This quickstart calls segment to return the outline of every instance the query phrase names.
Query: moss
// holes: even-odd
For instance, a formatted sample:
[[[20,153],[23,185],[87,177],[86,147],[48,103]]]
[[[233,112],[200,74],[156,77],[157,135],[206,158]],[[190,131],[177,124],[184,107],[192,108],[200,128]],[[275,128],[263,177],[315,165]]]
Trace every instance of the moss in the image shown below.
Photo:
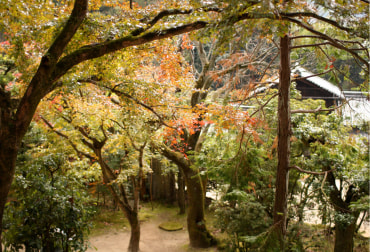
[[[181,223],[175,222],[164,222],[159,225],[159,229],[160,228],[166,231],[176,231],[181,230],[183,229],[183,225]]]

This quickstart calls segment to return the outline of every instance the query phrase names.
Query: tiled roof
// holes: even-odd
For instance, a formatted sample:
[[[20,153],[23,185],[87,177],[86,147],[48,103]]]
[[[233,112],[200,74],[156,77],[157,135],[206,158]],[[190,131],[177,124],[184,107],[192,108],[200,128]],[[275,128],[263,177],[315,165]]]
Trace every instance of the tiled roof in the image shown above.
[[[304,78],[308,81],[314,84],[331,93],[338,97],[343,99],[345,98],[340,88],[339,88],[333,84],[318,76],[314,76],[315,74],[303,68],[298,66],[299,67],[294,68],[293,73],[297,73],[299,76]],[[311,78],[308,76],[312,76]],[[309,77],[310,78],[307,78],[305,77]]]

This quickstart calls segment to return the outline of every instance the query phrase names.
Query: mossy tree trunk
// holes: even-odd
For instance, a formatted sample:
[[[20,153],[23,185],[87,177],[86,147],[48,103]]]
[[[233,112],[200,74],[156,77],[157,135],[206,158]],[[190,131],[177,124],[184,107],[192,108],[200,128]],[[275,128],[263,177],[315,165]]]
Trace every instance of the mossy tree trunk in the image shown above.
[[[216,241],[208,230],[206,225],[204,200],[205,198],[204,190],[202,180],[198,169],[193,168],[189,156],[187,157],[182,153],[173,151],[172,149],[166,146],[162,145],[157,147],[165,157],[174,162],[181,170],[184,176],[185,183],[187,188],[188,200],[188,205],[187,222],[190,244],[192,247],[199,248],[205,248],[210,247],[216,244]]]
[[[352,216],[353,220],[349,223],[344,224],[339,222],[335,222],[335,239],[334,252],[353,252],[354,244],[354,242],[353,238],[355,233],[356,227],[356,223],[358,216],[359,215],[355,216]]]
[[[206,248],[216,244],[216,242],[208,230],[207,230],[204,213],[205,213],[205,195],[202,180],[199,174],[199,171],[191,169],[190,167],[186,167],[184,172],[185,176],[185,180],[187,187],[187,191],[189,203],[188,207],[187,224],[189,232],[189,238],[191,246],[197,248]]]

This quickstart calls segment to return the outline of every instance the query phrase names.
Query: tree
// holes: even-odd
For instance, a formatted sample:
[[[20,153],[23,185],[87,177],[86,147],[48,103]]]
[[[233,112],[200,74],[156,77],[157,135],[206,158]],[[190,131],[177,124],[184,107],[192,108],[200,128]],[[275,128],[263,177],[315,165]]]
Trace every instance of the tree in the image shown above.
[[[41,117],[46,126],[69,143],[76,152],[75,159],[88,158],[91,164],[98,163],[101,169],[101,176],[105,185],[109,190],[113,198],[128,220],[131,228],[131,236],[128,251],[139,252],[140,231],[139,212],[139,203],[144,175],[148,169],[145,158],[145,150],[150,137],[150,132],[156,129],[156,125],[150,126],[151,117],[146,117],[144,112],[134,108],[130,109],[122,109],[117,102],[110,102],[111,98],[105,96],[103,92],[95,86],[87,85],[85,90],[80,89],[74,98],[73,94],[67,95],[58,103],[58,95],[54,98],[49,109],[39,110],[45,115]],[[136,116],[137,114],[142,115],[146,120]],[[115,154],[118,162],[112,160]],[[53,119],[53,124],[45,117]]]
[[[205,215],[205,211],[204,207],[206,178],[201,178],[199,167],[194,167],[193,158],[192,156],[200,151],[208,127],[203,127],[205,124],[202,117],[201,104],[204,100],[212,83],[209,73],[215,66],[215,59],[217,55],[211,52],[207,55],[203,48],[203,44],[199,42],[198,46],[198,50],[201,61],[201,70],[197,79],[194,85],[196,91],[191,94],[190,104],[189,108],[191,111],[187,117],[181,116],[178,120],[174,122],[169,134],[171,143],[169,146],[161,144],[154,144],[161,154],[173,162],[178,166],[180,171],[184,176],[185,183],[187,187],[187,193],[189,202],[188,206],[187,221],[190,243],[194,247],[200,247],[207,248],[217,243],[209,232],[206,226]],[[199,108],[200,112],[197,111]]]
[[[351,134],[350,127],[344,125],[341,117],[334,113],[326,115],[322,114],[314,116],[305,116],[305,122],[301,121],[302,127],[296,131],[295,135],[303,142],[307,153],[303,158],[306,166],[315,171],[328,172],[320,181],[320,194],[324,199],[334,210],[335,238],[334,251],[353,251],[353,247],[354,243],[353,239],[357,226],[357,221],[362,209],[360,202],[368,198],[369,192],[369,177],[366,171],[366,164],[368,160],[368,140],[359,135]],[[310,122],[308,128],[307,121]]]

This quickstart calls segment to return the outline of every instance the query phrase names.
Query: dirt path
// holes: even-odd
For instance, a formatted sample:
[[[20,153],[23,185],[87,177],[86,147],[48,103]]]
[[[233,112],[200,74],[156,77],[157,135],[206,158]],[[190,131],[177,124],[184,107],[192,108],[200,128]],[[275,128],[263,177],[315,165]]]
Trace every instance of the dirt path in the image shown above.
[[[187,251],[186,249],[188,242],[188,237],[187,230],[183,229],[184,230],[170,232],[159,229],[158,226],[161,223],[157,220],[150,220],[150,221],[142,223],[141,228],[140,251],[143,252],[168,252]],[[92,246],[96,247],[98,252],[118,252],[127,251],[130,235],[129,229],[128,231],[116,232],[102,235],[90,238],[90,242]],[[91,248],[86,251],[88,252],[92,252],[97,250]]]
[[[199,251],[208,252],[217,251],[216,247],[204,250],[200,249],[193,249],[189,248],[189,242],[188,233],[186,227],[186,220],[184,216],[179,216],[169,212],[163,212],[155,214],[147,220],[141,223],[140,252],[186,252]],[[87,250],[87,252],[126,252],[129,244],[130,232],[128,228],[126,230],[114,231],[100,235],[94,236],[89,239],[92,247]],[[167,221],[175,221],[180,223],[185,227],[181,230],[177,231],[164,231],[158,227],[160,224]]]

